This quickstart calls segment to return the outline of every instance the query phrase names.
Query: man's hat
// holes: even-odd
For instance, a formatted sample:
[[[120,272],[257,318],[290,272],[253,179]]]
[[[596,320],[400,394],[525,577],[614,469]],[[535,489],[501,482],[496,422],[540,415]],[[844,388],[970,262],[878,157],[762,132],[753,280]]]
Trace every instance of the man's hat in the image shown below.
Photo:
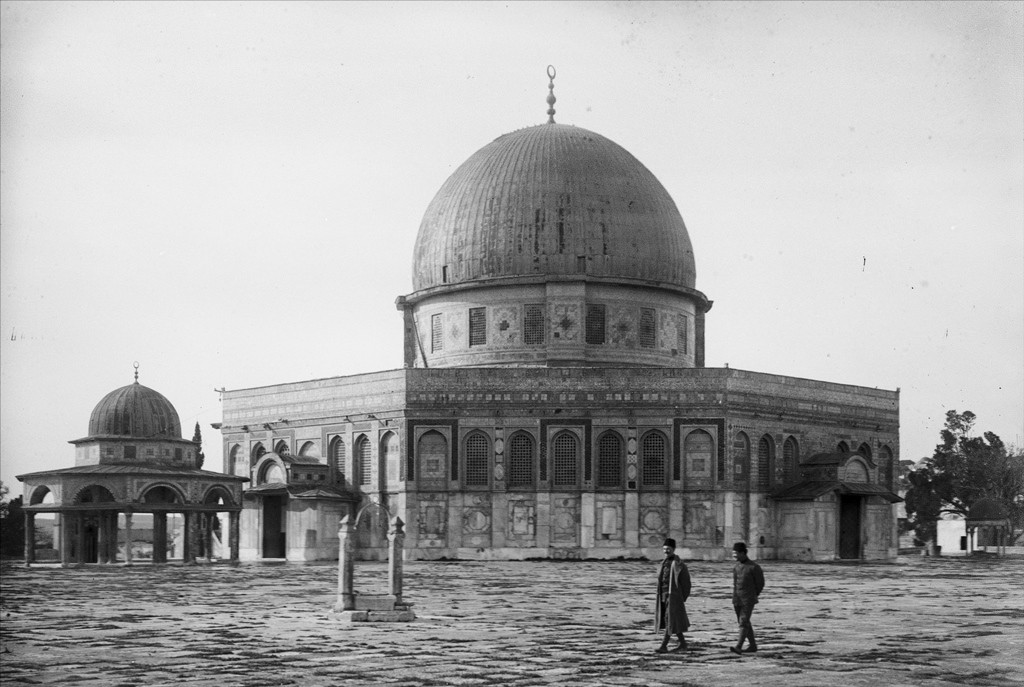
[[[666,538],[664,542],[663,546],[668,546],[674,548],[676,548],[676,540],[672,538]]]
[[[746,553],[747,549],[746,544],[742,542],[738,542],[733,545],[733,551]]]

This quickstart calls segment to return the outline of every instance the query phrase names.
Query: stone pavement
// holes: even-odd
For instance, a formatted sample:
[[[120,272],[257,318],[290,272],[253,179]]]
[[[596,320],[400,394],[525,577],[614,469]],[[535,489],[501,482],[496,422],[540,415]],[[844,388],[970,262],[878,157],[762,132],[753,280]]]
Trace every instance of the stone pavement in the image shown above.
[[[3,686],[28,685],[214,685],[218,687],[373,685],[816,685],[851,687],[858,685],[1024,685],[1024,559],[917,558],[886,564],[806,564],[765,561],[767,585],[754,618],[761,652],[737,657],[727,651],[736,634],[730,600],[731,563],[691,562],[695,594],[687,605],[692,624],[687,653],[654,654],[659,639],[650,630],[657,562],[407,562],[404,596],[415,604],[416,622],[391,624],[341,624],[326,617],[336,595],[337,567],[332,565],[108,567],[29,569],[6,562],[0,582],[0,673]],[[366,593],[382,592],[387,584],[384,563],[359,563],[355,588]]]

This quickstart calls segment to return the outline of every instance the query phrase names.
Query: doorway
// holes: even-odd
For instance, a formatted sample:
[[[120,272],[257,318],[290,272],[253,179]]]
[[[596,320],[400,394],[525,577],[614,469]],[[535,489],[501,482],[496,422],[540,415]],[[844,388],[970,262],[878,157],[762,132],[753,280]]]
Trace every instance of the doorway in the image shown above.
[[[286,558],[286,509],[287,497],[283,495],[269,495],[263,497],[263,535],[262,540],[263,558]]]
[[[862,497],[850,495],[840,495],[839,529],[839,559],[861,559],[861,515]]]

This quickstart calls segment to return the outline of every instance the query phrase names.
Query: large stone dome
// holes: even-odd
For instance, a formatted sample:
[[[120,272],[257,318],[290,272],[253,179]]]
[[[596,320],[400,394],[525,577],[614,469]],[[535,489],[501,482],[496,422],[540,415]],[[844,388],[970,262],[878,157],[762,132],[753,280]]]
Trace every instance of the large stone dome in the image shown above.
[[[426,210],[416,240],[413,264],[413,287],[416,292],[435,287],[515,277],[564,278],[654,284],[695,289],[695,266],[691,242],[679,211],[666,189],[640,161],[619,145],[598,134],[573,126],[549,123],[505,134],[476,152],[447,179]]]
[[[136,383],[122,387],[108,393],[93,409],[89,423],[89,437],[110,436],[119,436],[152,439],[181,439],[181,429],[179,417],[173,405],[159,392]]]

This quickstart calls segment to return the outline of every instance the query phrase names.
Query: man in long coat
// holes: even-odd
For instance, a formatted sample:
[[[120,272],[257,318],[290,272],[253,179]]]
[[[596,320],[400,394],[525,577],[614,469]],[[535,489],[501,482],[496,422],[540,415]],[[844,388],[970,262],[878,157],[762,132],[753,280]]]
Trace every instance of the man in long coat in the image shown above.
[[[675,650],[686,650],[686,643],[683,633],[688,630],[689,624],[685,603],[691,592],[691,581],[687,567],[680,557],[675,555],[676,543],[674,539],[668,537],[663,544],[664,560],[659,570],[655,614],[655,632],[663,632],[663,641],[656,653],[667,653],[669,640],[672,634],[678,635],[679,644]]]
[[[737,561],[733,574],[733,604],[740,630],[737,644],[729,649],[736,654],[758,652],[754,631],[750,619],[765,584],[763,572],[760,566],[748,557],[746,544],[738,541],[733,547],[732,557]],[[749,643],[747,649],[743,649],[744,639]]]

